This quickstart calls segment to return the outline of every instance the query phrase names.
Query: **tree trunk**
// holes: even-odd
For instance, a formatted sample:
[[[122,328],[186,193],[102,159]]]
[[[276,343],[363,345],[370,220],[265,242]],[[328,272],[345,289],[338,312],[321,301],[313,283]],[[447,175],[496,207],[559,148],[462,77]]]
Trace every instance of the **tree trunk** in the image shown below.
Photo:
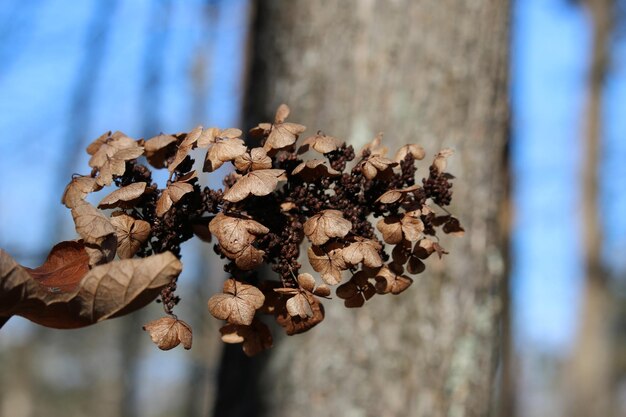
[[[580,326],[573,354],[564,373],[566,380],[564,385],[567,390],[568,415],[581,417],[595,415],[610,416],[619,414],[616,408],[616,386],[614,340],[613,332],[617,300],[610,292],[608,272],[602,260],[603,238],[599,203],[599,171],[603,130],[603,94],[610,61],[610,43],[614,25],[615,0],[585,0],[591,18],[592,42],[588,79],[588,91],[584,140],[583,165],[581,180],[583,216],[581,218],[584,235],[583,247],[585,259],[585,284],[581,309]]]
[[[293,108],[290,120],[341,138],[358,148],[383,130],[390,149],[405,143],[422,143],[431,158],[442,147],[454,147],[457,152],[448,166],[456,178],[452,211],[458,214],[468,233],[462,239],[444,238],[442,243],[451,253],[441,262],[433,258],[427,262],[427,272],[417,277],[412,287],[400,296],[376,296],[361,309],[347,310],[337,298],[326,302],[326,320],[308,333],[277,342],[268,357],[257,388],[263,403],[257,414],[276,416],[439,416],[448,415],[480,416],[488,414],[500,344],[500,317],[503,300],[501,289],[504,266],[498,211],[504,195],[503,159],[508,115],[507,98],[508,2],[499,0],[378,0],[329,2],[324,1],[259,1],[246,114],[248,121],[270,120],[277,105],[284,101]],[[426,172],[426,162],[419,172]]]

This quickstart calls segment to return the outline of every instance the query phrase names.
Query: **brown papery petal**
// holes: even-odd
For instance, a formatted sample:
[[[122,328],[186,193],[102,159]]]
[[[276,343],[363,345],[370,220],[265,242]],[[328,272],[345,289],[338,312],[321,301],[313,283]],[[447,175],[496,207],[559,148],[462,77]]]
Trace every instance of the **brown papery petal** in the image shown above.
[[[344,237],[350,232],[352,225],[350,221],[344,218],[341,212],[337,210],[324,210],[309,218],[304,224],[304,233],[314,245],[322,245],[332,238],[340,238]]]
[[[132,258],[142,247],[144,243],[148,240],[150,234],[151,228],[148,222],[141,220],[137,220],[132,217],[125,214],[122,214],[111,218],[111,224],[115,227],[118,243],[117,254],[122,259]]]
[[[110,208],[124,206],[124,203],[132,202],[142,196],[145,192],[147,183],[143,182],[134,183],[114,191],[101,200],[98,206],[100,208]]]
[[[68,208],[72,208],[84,201],[87,195],[92,192],[99,191],[102,187],[98,185],[95,178],[84,176],[77,176],[71,180],[71,181],[66,187],[62,199],[62,203]]]
[[[164,317],[150,322],[143,326],[143,330],[148,331],[153,342],[162,350],[169,350],[177,346],[182,343],[183,347],[187,350],[191,348],[192,344],[192,331],[189,325],[183,321],[169,317]]]
[[[224,194],[224,200],[231,202],[238,202],[248,197],[249,195],[264,196],[269,194],[275,190],[280,180],[286,180],[285,171],[281,169],[265,169],[250,172],[242,177],[230,188]]]
[[[231,278],[225,282],[222,294],[217,294],[211,297],[208,302],[209,311],[215,317],[219,319],[226,320],[231,324],[247,325],[251,324],[257,309],[263,306],[265,297],[259,289],[251,285],[237,281]]]

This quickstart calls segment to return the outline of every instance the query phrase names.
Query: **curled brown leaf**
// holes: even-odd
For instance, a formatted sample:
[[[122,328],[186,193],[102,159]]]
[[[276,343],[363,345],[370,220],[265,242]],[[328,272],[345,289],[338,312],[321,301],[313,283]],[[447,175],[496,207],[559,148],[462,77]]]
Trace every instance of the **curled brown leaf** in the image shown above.
[[[144,306],[156,298],[162,289],[178,276],[182,268],[180,261],[169,252],[140,259],[115,261],[89,269],[88,264],[88,255],[82,242],[62,242],[54,247],[45,263],[39,268],[31,269],[23,267],[15,262],[6,252],[0,250],[0,317],[19,315],[44,326],[56,328],[74,328],[86,326],[106,319],[127,314]]]

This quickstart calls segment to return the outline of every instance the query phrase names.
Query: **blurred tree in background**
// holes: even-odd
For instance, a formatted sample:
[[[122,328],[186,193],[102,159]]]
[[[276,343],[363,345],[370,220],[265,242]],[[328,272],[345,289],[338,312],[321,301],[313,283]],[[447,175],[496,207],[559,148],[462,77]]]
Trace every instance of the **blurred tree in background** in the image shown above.
[[[253,36],[252,68],[245,115],[249,122],[268,119],[279,102],[289,102],[297,112],[297,120],[308,126],[323,126],[324,132],[347,140],[358,148],[382,130],[392,149],[408,141],[422,144],[430,155],[443,145],[457,149],[450,171],[457,176],[456,207],[470,232],[463,239],[445,242],[454,258],[417,278],[407,297],[372,300],[364,309],[353,311],[329,305],[326,325],[300,337],[279,341],[268,357],[249,360],[234,349],[227,349],[218,387],[222,399],[215,414],[221,416],[267,415],[272,416],[311,415],[403,416],[486,415],[495,398],[494,378],[501,347],[505,243],[499,215],[505,200],[505,145],[507,138],[507,74],[509,10],[507,2],[491,0],[471,1],[353,1],[329,6],[320,1],[259,1]],[[258,399],[245,408],[240,397]],[[246,372],[247,378],[233,378],[237,372]]]

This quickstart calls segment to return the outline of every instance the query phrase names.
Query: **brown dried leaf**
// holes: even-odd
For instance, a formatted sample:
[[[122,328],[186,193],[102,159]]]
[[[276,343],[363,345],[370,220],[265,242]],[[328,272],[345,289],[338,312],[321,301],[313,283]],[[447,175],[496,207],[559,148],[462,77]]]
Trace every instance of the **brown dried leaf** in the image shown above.
[[[66,186],[61,202],[68,208],[70,209],[84,201],[87,195],[92,192],[99,191],[102,187],[98,185],[95,178],[84,176],[77,176],[72,179],[70,183]]]
[[[298,150],[298,153],[301,154],[307,152],[310,148],[322,154],[328,153],[336,150],[340,148],[344,143],[344,142],[334,137],[325,135],[319,131],[316,135],[306,138]]]
[[[411,285],[413,281],[411,278],[401,275],[402,271],[396,269],[391,263],[390,265],[386,265],[381,268],[376,275],[376,283],[375,287],[378,293],[381,294],[391,293],[396,295],[404,291]]]
[[[81,280],[81,289],[77,296],[81,301],[81,315],[88,318],[93,322],[124,315],[143,307],[155,299],[164,287],[172,282],[182,272],[182,264],[170,251],[144,258],[127,259],[113,262],[95,267]]]
[[[252,171],[242,177],[230,188],[226,191],[223,197],[225,201],[233,202],[237,202],[246,198],[250,195],[263,196],[267,195],[274,191],[278,185],[278,181],[286,180],[285,170],[279,169],[262,169],[260,170]]]
[[[147,160],[154,167],[160,169],[166,166],[166,160],[175,153],[177,138],[172,135],[161,134],[149,139],[144,144],[144,149]]]
[[[110,262],[114,257],[116,252],[117,242],[116,233],[115,229],[107,217],[89,203],[82,201],[71,209],[71,211],[75,226],[77,232],[85,242],[86,247],[90,258],[90,265],[94,265],[106,262]]]
[[[373,268],[382,266],[383,262],[379,252],[382,248],[382,246],[379,242],[375,240],[356,237],[354,242],[351,243],[343,249],[342,254],[344,260],[349,264],[356,265],[362,262],[365,266]]]
[[[259,353],[272,347],[273,341],[269,328],[261,321],[255,318],[250,326],[245,326],[232,324],[228,324],[219,329],[222,336],[222,340],[226,343],[243,343],[243,350],[246,355],[250,357],[257,355]]]
[[[162,217],[167,211],[169,211],[173,204],[177,203],[184,195],[193,191],[193,185],[185,182],[178,181],[168,185],[166,189],[163,191],[156,204],[156,213],[158,217]]]
[[[162,318],[149,322],[143,326],[143,330],[148,331],[153,342],[162,350],[169,350],[177,346],[182,343],[184,349],[189,350],[192,345],[192,331],[190,326],[183,321],[170,317],[162,317]]]
[[[114,191],[101,200],[97,207],[102,209],[118,207],[132,207],[137,200],[145,193],[147,184],[144,182],[140,182],[134,183],[118,189]]]
[[[144,243],[148,240],[150,234],[151,228],[148,222],[141,220],[137,220],[132,217],[125,214],[123,214],[112,217],[110,221],[116,230],[117,242],[118,246],[117,251],[118,256],[122,259],[132,258],[142,247]]]
[[[4,251],[0,250],[0,317],[19,315],[44,326],[58,328],[77,328],[129,313],[144,306],[151,301],[181,272],[182,264],[169,252],[145,258],[119,261],[115,261],[88,269],[88,256],[82,243],[78,242],[62,242],[54,247],[45,263],[41,267],[34,269],[25,268],[18,264]]]
[[[272,161],[263,148],[253,148],[249,153],[247,152],[242,155],[237,157],[234,161],[234,164],[237,170],[241,172],[247,172],[248,170],[252,170],[271,169],[272,165]]]
[[[314,245],[322,245],[329,241],[332,238],[343,238],[349,233],[352,227],[351,222],[343,217],[341,211],[335,210],[323,210],[308,219],[304,224],[304,233]]]
[[[320,273],[323,281],[329,285],[335,285],[341,282],[341,271],[347,269],[347,265],[346,265],[342,255],[342,249],[339,247],[334,247],[332,246],[326,251],[322,248],[318,246],[309,247],[307,251],[310,263],[314,270]]]
[[[269,229],[252,219],[219,213],[209,224],[209,230],[218,239],[220,246],[228,252],[235,254],[240,253],[254,241],[257,236],[268,233]]]
[[[317,159],[313,159],[302,163],[295,167],[293,171],[292,170],[292,175],[300,175],[304,181],[308,182],[312,182],[316,180],[324,177],[328,177],[340,175],[341,173],[327,166],[325,160]]]
[[[246,153],[247,149],[242,139],[222,139],[218,138],[216,142],[210,147],[206,155],[203,171],[208,172],[212,172],[222,166],[224,162],[232,161]]]
[[[240,282],[230,277],[224,284],[223,294],[217,294],[211,297],[208,302],[208,307],[211,314],[218,319],[225,320],[232,324],[249,325],[252,323],[256,310],[262,307],[265,298],[262,292],[254,286]]]
[[[407,155],[411,154],[415,160],[421,160],[425,157],[425,153],[424,149],[420,146],[415,144],[408,144],[401,147],[397,152],[394,159],[395,162],[399,163],[404,160]]]

